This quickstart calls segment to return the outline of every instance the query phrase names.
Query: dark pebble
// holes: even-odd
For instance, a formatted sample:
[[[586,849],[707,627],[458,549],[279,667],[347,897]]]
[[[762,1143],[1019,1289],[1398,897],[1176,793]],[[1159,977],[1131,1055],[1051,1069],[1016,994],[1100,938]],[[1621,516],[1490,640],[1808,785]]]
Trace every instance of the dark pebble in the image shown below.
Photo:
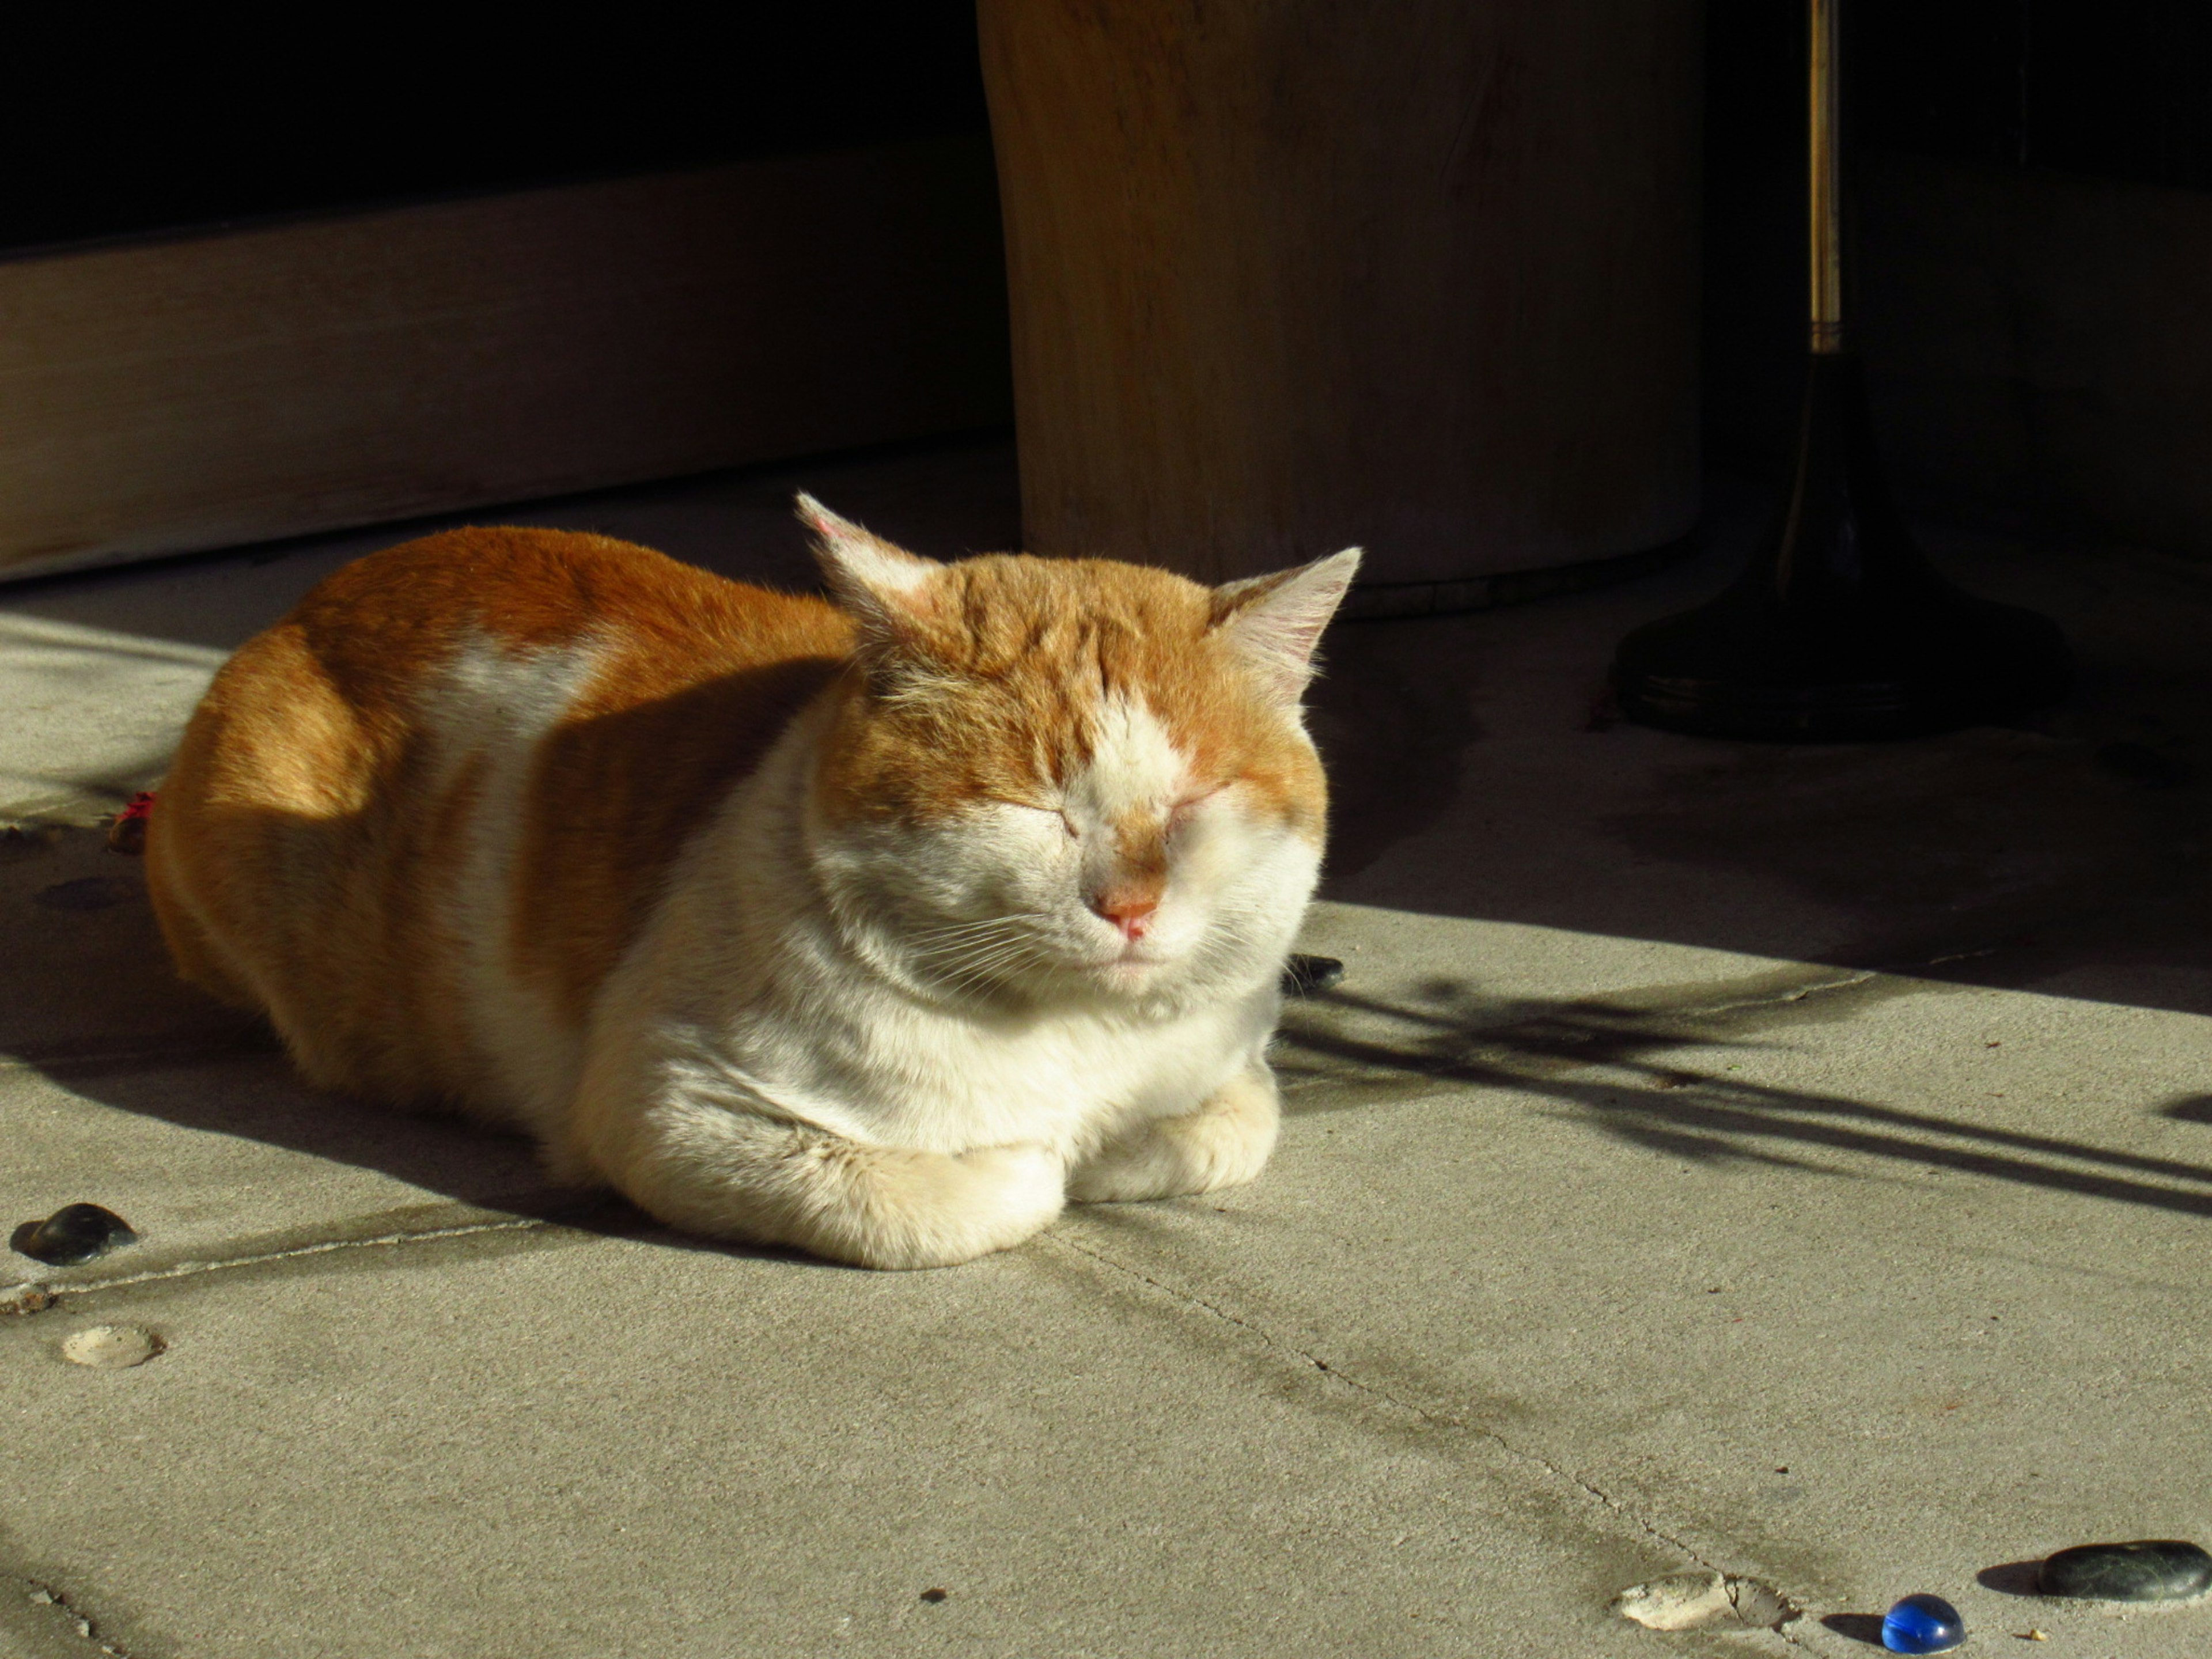
[[[1288,960],[1281,979],[1282,994],[1291,996],[1314,996],[1334,988],[1345,976],[1345,964],[1339,959],[1308,955],[1292,955]]]
[[[949,1591],[942,1588],[930,1588],[921,1593],[921,1601],[931,1604],[942,1603],[949,1598]]]
[[[13,1250],[52,1266],[70,1266],[89,1261],[116,1247],[135,1242],[137,1235],[119,1216],[99,1205],[86,1202],[67,1205],[43,1220],[25,1222],[15,1229],[10,1240]]]
[[[2122,1601],[2147,1601],[2186,1599],[2201,1594],[2212,1585],[2212,1555],[2195,1544],[2180,1540],[2144,1540],[2075,1547],[2055,1553],[2043,1563],[2038,1575],[2038,1589],[2046,1595]]]
[[[106,908],[123,902],[132,896],[132,884],[117,878],[94,876],[77,878],[46,888],[36,895],[36,902],[47,908],[72,912],[87,912]]]

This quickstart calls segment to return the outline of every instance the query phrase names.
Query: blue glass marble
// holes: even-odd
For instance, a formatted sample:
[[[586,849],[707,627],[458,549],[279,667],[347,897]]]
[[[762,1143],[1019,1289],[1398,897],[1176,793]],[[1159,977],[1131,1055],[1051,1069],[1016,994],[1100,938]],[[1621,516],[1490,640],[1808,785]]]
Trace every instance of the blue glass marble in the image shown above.
[[[1941,1652],[1960,1645],[1966,1638],[1963,1621],[1956,1609],[1944,1599],[1925,1593],[1909,1595],[1898,1601],[1884,1618],[1881,1633],[1883,1646],[1892,1652],[1913,1655]]]

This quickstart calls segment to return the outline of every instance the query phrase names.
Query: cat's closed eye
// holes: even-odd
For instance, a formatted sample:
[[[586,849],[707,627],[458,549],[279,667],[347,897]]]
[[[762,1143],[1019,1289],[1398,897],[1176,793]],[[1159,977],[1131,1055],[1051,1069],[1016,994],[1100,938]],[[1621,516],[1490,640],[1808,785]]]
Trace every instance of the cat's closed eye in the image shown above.
[[[1226,783],[1222,783],[1183,798],[1176,802],[1170,810],[1170,825],[1179,826],[1188,823],[1198,807],[1224,793],[1230,786]]]
[[[1073,817],[1061,807],[1029,800],[1006,799],[1000,804],[1026,811],[1047,814],[1058,819],[1070,839],[1079,838],[1079,830]]]

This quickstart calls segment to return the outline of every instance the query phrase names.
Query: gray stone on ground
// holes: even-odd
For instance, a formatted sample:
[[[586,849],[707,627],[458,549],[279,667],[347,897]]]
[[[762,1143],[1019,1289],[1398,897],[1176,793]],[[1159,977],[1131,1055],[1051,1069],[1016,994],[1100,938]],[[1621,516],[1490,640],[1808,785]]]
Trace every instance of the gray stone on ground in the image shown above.
[[[2075,1598],[2135,1602],[2186,1600],[2201,1595],[2212,1585],[2212,1555],[2196,1544],[2167,1539],[2069,1547],[2047,1559],[2038,1571],[2037,1586],[2045,1595]]]

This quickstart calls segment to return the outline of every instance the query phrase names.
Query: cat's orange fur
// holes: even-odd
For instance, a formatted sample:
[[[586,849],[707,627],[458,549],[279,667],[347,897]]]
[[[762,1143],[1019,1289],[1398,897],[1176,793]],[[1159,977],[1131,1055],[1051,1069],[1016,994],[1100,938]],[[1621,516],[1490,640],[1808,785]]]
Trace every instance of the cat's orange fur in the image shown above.
[[[444,532],[349,564],[225,664],[190,725],[147,830],[149,887],[165,938],[183,975],[229,1002],[269,1011],[312,1079],[325,1086],[398,1100],[467,1099],[479,1087],[441,910],[472,805],[467,783],[439,796],[416,786],[425,764],[408,708],[423,678],[474,628],[520,647],[569,643],[591,629],[613,642],[611,653],[552,739],[531,790],[536,809],[515,879],[515,953],[578,1024],[682,840],[753,764],[793,713],[840,672],[852,648],[853,623],[830,603],[748,587],[609,537],[536,529],[472,528]]]

